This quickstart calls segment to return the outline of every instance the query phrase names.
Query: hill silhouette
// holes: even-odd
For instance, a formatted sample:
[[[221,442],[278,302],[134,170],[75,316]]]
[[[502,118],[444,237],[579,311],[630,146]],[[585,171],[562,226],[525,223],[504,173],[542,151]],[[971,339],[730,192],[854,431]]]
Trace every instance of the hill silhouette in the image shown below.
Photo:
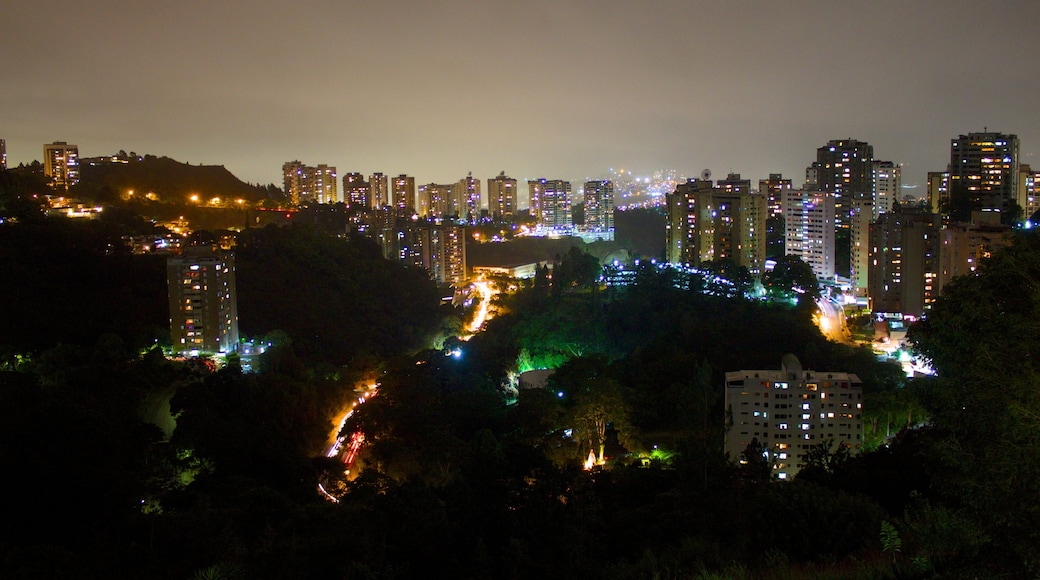
[[[217,197],[224,199],[243,199],[255,202],[281,192],[277,188],[250,184],[240,180],[222,165],[189,165],[164,156],[145,155],[144,157],[130,157],[123,162],[103,161],[82,163],[81,168],[81,181],[77,189],[77,195],[95,198],[101,201],[112,201],[125,196],[131,190],[137,195],[144,195],[150,192],[155,194],[161,202],[185,202],[193,195],[198,195],[200,199],[207,200]]]

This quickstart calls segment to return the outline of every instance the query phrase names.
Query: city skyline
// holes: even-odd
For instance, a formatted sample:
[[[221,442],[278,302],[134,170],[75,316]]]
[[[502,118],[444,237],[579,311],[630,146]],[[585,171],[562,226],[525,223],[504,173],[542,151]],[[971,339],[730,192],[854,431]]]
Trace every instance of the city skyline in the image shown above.
[[[0,137],[6,140],[9,166],[41,159],[43,143],[76,142],[84,158],[123,150],[167,156],[193,164],[221,164],[246,182],[280,184],[282,163],[291,159],[319,160],[347,172],[415,175],[424,182],[450,183],[469,173],[484,180],[503,171],[521,181],[546,176],[578,182],[622,167],[642,176],[666,167],[694,177],[707,167],[718,177],[733,171],[755,181],[780,172],[798,185],[817,148],[836,138],[870,142],[877,158],[903,164],[903,181],[918,198],[924,195],[927,172],[946,169],[950,140],[962,134],[987,130],[1019,135],[1022,163],[1036,163],[1040,129],[1031,98],[1040,83],[1025,66],[1040,44],[1029,28],[1040,7],[1022,1],[993,6],[960,3],[853,5],[748,3],[716,6],[597,4],[595,11],[576,3],[452,3],[435,7],[390,2],[358,6],[316,1],[297,7],[295,20],[273,3],[213,6],[196,2],[164,7],[117,2],[85,11],[77,4],[61,0],[44,9],[18,0],[7,11],[0,49],[12,57],[0,63],[6,89],[0,97]],[[1005,79],[1000,91],[979,78]],[[460,30],[431,39],[428,30]]]

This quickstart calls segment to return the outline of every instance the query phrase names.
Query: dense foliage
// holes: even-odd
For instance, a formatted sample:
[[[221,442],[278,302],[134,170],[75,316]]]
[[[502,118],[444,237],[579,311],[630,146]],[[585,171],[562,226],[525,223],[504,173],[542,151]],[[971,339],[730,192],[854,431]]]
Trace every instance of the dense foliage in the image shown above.
[[[1025,237],[970,278],[957,281],[913,335],[942,378],[904,386],[897,369],[875,360],[870,352],[828,342],[813,326],[809,309],[704,294],[700,288],[681,289],[669,270],[642,267],[632,287],[605,289],[587,279],[589,260],[580,252],[561,254],[559,274],[542,273],[529,287],[499,304],[502,312],[471,340],[409,356],[403,345],[423,334],[387,309],[344,332],[300,310],[269,323],[293,337],[262,355],[251,374],[232,364],[217,371],[204,361],[169,362],[154,350],[139,358],[114,334],[86,343],[0,359],[0,454],[5,466],[0,502],[9,520],[0,535],[0,571],[5,578],[65,577],[228,578],[410,578],[434,574],[463,578],[893,578],[1026,576],[1036,574],[1036,403],[1036,309],[1040,307],[1040,241]],[[824,444],[812,451],[810,465],[793,482],[774,482],[755,461],[742,466],[722,452],[722,374],[727,370],[776,367],[784,353],[796,353],[807,368],[848,370],[862,376],[870,401],[881,401],[874,428],[899,434],[860,456]],[[309,290],[331,321],[351,314],[331,304],[343,291],[364,293],[363,280],[412,280],[408,271],[378,263],[375,248],[356,240],[324,239],[308,229],[254,231],[242,241],[241,277],[265,279],[277,300],[259,308],[277,312]],[[344,433],[364,432],[362,453],[349,474],[321,454],[335,417],[356,400],[354,386],[379,381],[379,393],[348,420]],[[553,362],[549,389],[517,389],[508,377],[533,360]],[[382,300],[428,300],[424,284],[410,294],[385,289]],[[608,458],[606,468],[580,469],[589,452]],[[316,492],[319,481],[340,497],[334,504]],[[379,308],[379,301],[347,293],[363,308]],[[921,426],[919,404],[930,411],[928,426]]]
[[[279,227],[269,226],[262,229],[251,229],[241,233],[236,251],[236,275],[242,333],[260,337],[275,330],[282,330],[291,337],[298,352],[307,359],[341,365],[359,355],[394,356],[421,348],[434,338],[434,333],[445,314],[439,309],[441,293],[425,272],[384,259],[374,242],[359,236],[342,239],[324,235],[306,226]]]

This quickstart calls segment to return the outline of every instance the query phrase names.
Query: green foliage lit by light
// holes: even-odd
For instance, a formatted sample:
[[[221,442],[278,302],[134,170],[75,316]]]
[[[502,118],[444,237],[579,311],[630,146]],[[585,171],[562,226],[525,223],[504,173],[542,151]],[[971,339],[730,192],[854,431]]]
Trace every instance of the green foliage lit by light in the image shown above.
[[[534,370],[555,369],[568,361],[571,357],[559,352],[551,351],[537,351],[533,353],[526,348],[521,349],[517,362],[518,373],[522,373]]]

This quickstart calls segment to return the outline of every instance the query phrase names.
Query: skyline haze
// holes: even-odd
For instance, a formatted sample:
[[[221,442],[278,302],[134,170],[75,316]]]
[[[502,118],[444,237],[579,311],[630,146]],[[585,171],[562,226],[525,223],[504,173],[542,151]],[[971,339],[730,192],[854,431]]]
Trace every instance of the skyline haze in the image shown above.
[[[77,144],[83,158],[133,150],[196,164],[223,165],[245,182],[281,184],[281,164],[293,159],[336,166],[340,175],[353,171],[413,175],[418,182],[452,183],[470,172],[484,181],[502,171],[516,179],[595,179],[621,167],[642,175],[671,168],[692,177],[708,167],[717,178],[734,171],[753,182],[779,172],[799,185],[818,148],[833,139],[855,138],[872,144],[876,158],[903,164],[903,182],[922,197],[927,172],[946,170],[952,138],[984,129],[1019,135],[1022,163],[1031,163],[1040,146],[1040,118],[1034,112],[1040,81],[1027,64],[1040,45],[1030,26],[1040,14],[1040,5],[1022,1],[987,6],[970,2],[846,3],[753,1],[738,4],[527,2],[452,2],[441,4],[302,2],[291,7],[275,2],[157,5],[119,1],[91,7],[64,0],[42,5],[14,0],[0,26],[0,79],[0,137],[7,141],[9,167],[42,158],[42,145],[59,140]]]

